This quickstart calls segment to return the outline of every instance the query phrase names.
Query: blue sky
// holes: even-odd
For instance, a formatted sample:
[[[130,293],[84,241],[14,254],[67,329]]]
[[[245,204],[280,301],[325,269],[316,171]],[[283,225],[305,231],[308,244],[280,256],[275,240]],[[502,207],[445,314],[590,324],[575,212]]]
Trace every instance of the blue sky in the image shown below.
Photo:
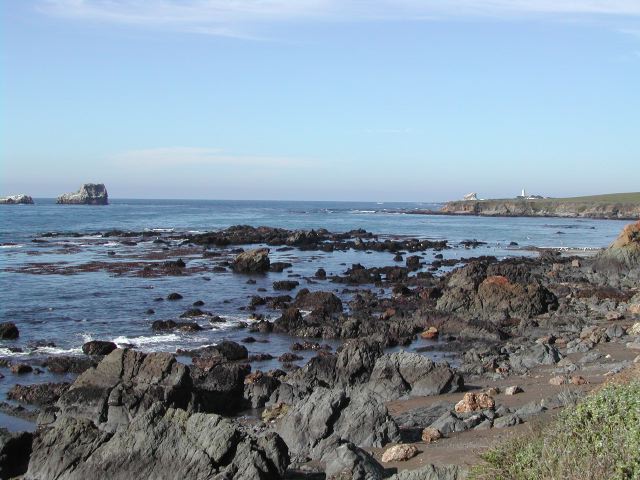
[[[640,0],[287,0],[144,0],[4,0],[1,7],[0,194],[25,193],[42,198],[77,189],[83,181],[105,182],[112,197],[425,201],[454,199],[474,190],[484,197],[516,195],[522,187],[542,195],[563,196],[640,190]]]

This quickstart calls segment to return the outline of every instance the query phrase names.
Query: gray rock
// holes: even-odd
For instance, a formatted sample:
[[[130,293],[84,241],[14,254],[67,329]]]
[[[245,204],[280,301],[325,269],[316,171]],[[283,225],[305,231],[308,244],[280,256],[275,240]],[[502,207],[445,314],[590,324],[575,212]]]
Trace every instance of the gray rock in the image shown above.
[[[53,427],[40,430],[34,437],[32,454],[26,479],[42,479],[55,478],[61,480],[96,478],[124,479],[141,478],[168,479],[183,478],[206,479],[218,474],[221,478],[246,479],[277,479],[283,476],[289,461],[286,445],[276,434],[272,433],[256,437],[244,433],[232,421],[214,414],[189,414],[181,409],[165,409],[160,403],[154,403],[148,410],[134,418],[129,425],[111,433],[98,429],[90,420],[65,417],[58,420]]]
[[[351,442],[364,447],[380,447],[391,441],[400,440],[399,430],[389,415],[385,406],[378,399],[360,391],[347,392],[341,388],[331,390],[319,387],[306,400],[295,403],[277,425],[276,430],[288,445],[291,452],[297,457],[303,459],[321,459],[330,446],[334,446],[342,440]]]
[[[525,371],[539,365],[552,365],[558,362],[562,359],[562,354],[553,346],[545,344],[539,344],[537,343],[530,347],[525,348],[521,351],[510,356],[510,362],[513,369],[520,372]]]
[[[516,414],[512,414],[502,417],[498,418],[493,421],[493,428],[504,428],[514,426],[518,424],[522,423],[522,419]]]
[[[526,420],[532,417],[541,414],[548,409],[540,403],[542,402],[537,401],[533,401],[524,405],[516,410],[515,414],[522,419]]]
[[[440,402],[427,407],[421,407],[404,412],[394,417],[394,419],[401,428],[424,428],[430,425],[445,413],[453,410],[455,404],[447,402]]]
[[[347,442],[334,449],[330,450],[323,458],[325,465],[325,473],[327,480],[375,480],[382,479],[384,475],[384,468],[368,453],[351,443]]]
[[[78,192],[72,193],[65,193],[58,197],[56,203],[59,204],[73,204],[96,205],[108,205],[108,194],[104,184],[96,184],[88,183],[81,186]]]
[[[191,400],[191,383],[188,368],[177,362],[173,355],[162,353],[145,354],[134,350],[124,349],[117,349],[105,357],[95,368],[91,368],[82,373],[68,390],[58,400],[57,405],[63,415],[88,419],[97,425],[106,424],[111,431],[119,425],[127,424],[136,414],[149,408],[153,402],[160,401],[166,406],[186,408]]]
[[[377,360],[366,388],[384,401],[394,400],[404,395],[425,396],[456,392],[464,385],[462,377],[458,374],[445,363],[435,363],[428,358],[419,354],[402,351],[384,355]]]
[[[463,480],[468,478],[468,471],[463,467],[455,465],[445,465],[437,466],[430,464],[415,470],[406,470],[393,475],[388,480]]]
[[[460,418],[450,411],[443,414],[430,425],[430,427],[439,430],[443,435],[447,435],[453,433],[465,431],[469,428],[467,424]]]

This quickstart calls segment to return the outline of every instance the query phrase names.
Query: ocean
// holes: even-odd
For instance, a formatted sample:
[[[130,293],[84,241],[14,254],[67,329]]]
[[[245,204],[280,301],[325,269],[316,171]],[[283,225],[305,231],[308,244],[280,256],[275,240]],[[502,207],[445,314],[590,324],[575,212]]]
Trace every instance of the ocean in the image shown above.
[[[273,290],[272,283],[277,280],[296,278],[301,285],[290,293],[293,297],[300,288],[330,290],[348,299],[343,287],[329,282],[311,283],[305,281],[321,266],[329,273],[343,273],[353,263],[369,266],[394,265],[393,254],[388,252],[342,251],[329,252],[271,249],[271,260],[293,263],[285,272],[249,276],[232,273],[204,271],[187,276],[140,277],[100,270],[70,274],[42,273],[43,263],[64,269],[90,262],[122,262],[153,258],[164,246],[151,240],[129,245],[98,234],[109,230],[165,232],[203,232],[235,225],[269,226],[290,229],[325,229],[335,232],[364,229],[382,237],[412,237],[448,241],[452,248],[441,252],[445,259],[487,255],[503,257],[537,254],[529,248],[544,247],[591,249],[604,247],[614,239],[627,221],[552,218],[500,218],[453,216],[410,215],[402,212],[415,209],[438,209],[440,204],[416,203],[254,201],[142,200],[112,199],[109,206],[79,206],[55,205],[54,199],[35,199],[36,205],[0,206],[0,320],[17,323],[21,337],[16,341],[0,340],[0,358],[33,362],[50,355],[81,355],[81,345],[88,340],[109,340],[146,351],[174,351],[215,343],[225,338],[238,341],[249,335],[240,325],[248,320],[250,312],[245,309],[252,295],[276,295],[286,293]],[[149,326],[155,320],[176,319],[197,300],[204,301],[202,309],[223,317],[227,322],[212,325],[195,333],[153,332]],[[277,356],[287,351],[296,339],[285,335],[251,333],[258,341],[247,346],[251,353],[268,353]],[[13,384],[61,380],[65,378],[48,373],[13,375],[3,368],[5,377],[0,385],[0,401],[6,400],[6,393]],[[182,258],[191,266],[210,266],[212,260],[199,256]],[[179,292],[185,298],[176,302],[155,300],[172,292]],[[487,243],[474,249],[465,248],[460,242],[473,239]],[[253,364],[253,368],[267,369],[280,366],[276,360]],[[0,414],[0,425],[17,428],[9,417]],[[423,255],[427,263],[439,252],[427,251]],[[266,317],[277,318],[277,311],[264,311]],[[45,232],[56,232],[60,235],[41,237]],[[304,362],[314,353],[303,352]],[[335,348],[338,342],[328,342]]]

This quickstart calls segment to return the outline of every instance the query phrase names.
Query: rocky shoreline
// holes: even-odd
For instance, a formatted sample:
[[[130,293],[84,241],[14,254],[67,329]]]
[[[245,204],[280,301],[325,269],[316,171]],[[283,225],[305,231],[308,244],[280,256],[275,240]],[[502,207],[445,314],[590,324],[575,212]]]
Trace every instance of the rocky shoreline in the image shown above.
[[[640,220],[640,205],[636,203],[611,202],[571,201],[560,201],[552,199],[514,199],[510,200],[468,200],[447,202],[439,212],[418,211],[408,212],[416,214],[420,213],[431,214],[436,213],[444,215],[472,215],[506,217],[550,217],[632,220]]]
[[[252,335],[286,333],[298,338],[278,369],[263,371],[244,345],[230,341],[179,353],[145,353],[108,342],[91,342],[83,347],[85,357],[52,358],[41,364],[2,362],[9,376],[33,367],[76,373],[71,382],[14,386],[9,398],[37,408],[37,430],[32,433],[10,433],[0,429],[0,472],[29,479],[66,478],[194,478],[239,479],[316,478],[339,479],[463,479],[479,453],[535,421],[553,422],[553,412],[577,401],[588,391],[620,372],[631,371],[640,351],[640,221],[628,226],[609,248],[589,259],[545,251],[537,258],[474,257],[453,262],[457,269],[435,273],[447,261],[438,258],[426,266],[420,254],[428,249],[438,253],[451,247],[447,242],[412,239],[381,239],[360,229],[338,235],[325,230],[301,231],[241,226],[203,234],[147,234],[143,232],[103,232],[102,237],[124,241],[165,241],[168,256],[190,252],[218,260],[217,266],[238,276],[290,268],[270,260],[271,249],[326,251],[359,250],[394,254],[397,266],[367,267],[356,264],[333,276],[320,267],[313,278],[281,280],[276,289],[285,292],[307,282],[296,294],[271,297],[256,292],[246,307],[255,317],[245,325],[248,345]],[[194,304],[180,321],[156,325],[160,328],[193,330],[201,326],[192,319],[220,320]],[[175,276],[189,275],[188,262],[164,259],[147,273]],[[6,342],[19,336],[19,326],[4,323],[0,331]],[[431,340],[420,354],[402,350],[420,337]],[[433,350],[448,350],[452,362],[434,362],[426,356]],[[293,364],[299,351],[313,351],[316,355],[301,368]],[[142,274],[149,265],[135,264],[124,267]],[[335,351],[321,341],[340,340],[343,344]],[[344,287],[345,296],[329,291],[336,285]],[[264,316],[265,308],[278,314],[272,321]],[[40,239],[57,237],[53,232]]]

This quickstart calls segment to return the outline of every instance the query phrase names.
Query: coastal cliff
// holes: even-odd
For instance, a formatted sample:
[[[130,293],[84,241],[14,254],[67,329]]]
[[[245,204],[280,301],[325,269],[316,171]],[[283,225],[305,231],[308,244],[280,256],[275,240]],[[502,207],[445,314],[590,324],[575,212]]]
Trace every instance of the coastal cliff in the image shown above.
[[[104,184],[95,184],[89,183],[82,185],[78,192],[62,194],[57,199],[56,203],[61,204],[73,204],[96,205],[108,205],[108,194]]]
[[[610,219],[640,219],[640,193],[633,193],[629,194],[616,194],[593,197],[560,198],[540,199],[506,199],[467,201],[454,201],[446,203],[439,213],[446,214],[517,217],[531,216],[538,217],[564,217]]]

